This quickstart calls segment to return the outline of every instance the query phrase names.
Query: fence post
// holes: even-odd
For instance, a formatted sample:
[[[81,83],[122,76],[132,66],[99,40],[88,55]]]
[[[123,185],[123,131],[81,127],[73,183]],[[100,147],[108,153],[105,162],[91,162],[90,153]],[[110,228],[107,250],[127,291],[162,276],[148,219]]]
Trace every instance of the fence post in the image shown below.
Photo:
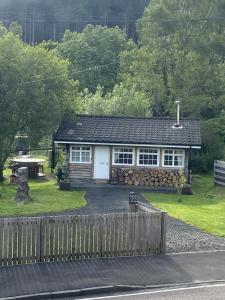
[[[103,215],[99,215],[100,219],[99,222],[100,220],[99,229],[99,252],[98,257],[101,258],[103,257],[103,251],[104,253],[103,249],[104,237],[103,222]]]
[[[129,195],[129,213],[133,213],[137,211],[136,209],[137,201],[137,196],[135,192],[130,192]]]
[[[44,224],[45,223],[43,218],[41,218],[40,223],[40,249],[39,247],[40,251],[40,254],[39,259],[40,257],[40,262],[43,262],[44,260],[44,244],[45,239]]]
[[[160,253],[163,254],[165,253],[166,249],[166,233],[167,219],[167,215],[166,213],[162,211],[161,214],[161,234],[160,249]]]

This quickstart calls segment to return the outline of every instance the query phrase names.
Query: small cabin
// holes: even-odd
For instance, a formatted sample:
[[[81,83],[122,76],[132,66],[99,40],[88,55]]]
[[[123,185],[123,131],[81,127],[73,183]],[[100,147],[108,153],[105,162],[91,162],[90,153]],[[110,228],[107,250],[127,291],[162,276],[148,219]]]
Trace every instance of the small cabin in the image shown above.
[[[77,115],[69,120],[64,120],[59,127],[54,140],[55,144],[61,145],[66,149],[67,155],[66,165],[71,183],[79,184],[84,182],[105,183],[128,185],[162,187],[169,187],[174,188],[178,187],[180,174],[183,173],[189,182],[190,174],[189,160],[192,149],[201,149],[200,121],[192,119],[186,119],[176,120],[172,118],[140,118],[117,116],[105,116]]]

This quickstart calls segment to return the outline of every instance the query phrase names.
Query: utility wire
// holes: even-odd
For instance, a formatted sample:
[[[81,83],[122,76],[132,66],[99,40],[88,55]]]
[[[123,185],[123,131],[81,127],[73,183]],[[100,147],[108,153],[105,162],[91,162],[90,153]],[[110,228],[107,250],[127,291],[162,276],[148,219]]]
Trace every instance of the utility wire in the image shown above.
[[[106,21],[111,22],[116,21],[120,22],[118,21],[124,22],[124,21],[126,17],[126,21],[130,23],[133,22],[139,22],[137,21],[146,22],[160,22],[164,23],[175,22],[188,22],[209,21],[225,21],[225,17],[221,16],[204,17],[194,18],[190,18],[159,19],[155,19],[142,17],[141,19],[130,19],[125,16],[124,17],[124,18],[119,18],[114,17],[106,18]],[[15,19],[15,21],[27,22],[46,23],[67,23],[74,24],[72,23],[93,22],[105,22],[105,17],[103,17],[99,16],[98,19],[92,18],[94,16],[89,16],[89,18],[80,18],[69,20],[62,20],[56,19],[58,20],[47,20],[35,19],[31,18],[29,19],[25,18],[21,19]],[[6,22],[10,22],[13,20],[8,20],[11,18],[7,18],[1,17],[1,20]]]
[[[142,19],[139,19],[139,21],[150,22],[190,22],[207,21],[224,21],[225,19],[225,17],[215,16],[211,16],[213,17],[208,17],[190,18],[181,18],[175,19],[177,18],[171,19],[152,19],[143,17]]]
[[[21,83],[26,84],[40,82],[48,80],[56,79],[57,78],[64,77],[70,75],[78,74],[94,70],[99,70],[97,69],[103,68],[107,66],[112,65],[118,63],[118,61],[115,61],[110,63],[102,65],[101,65],[86,69],[78,71],[70,72],[64,75],[58,75],[50,77],[48,77],[44,78],[31,81],[23,82]],[[40,76],[42,76],[40,75],[42,74],[38,75],[33,76],[33,77]]]

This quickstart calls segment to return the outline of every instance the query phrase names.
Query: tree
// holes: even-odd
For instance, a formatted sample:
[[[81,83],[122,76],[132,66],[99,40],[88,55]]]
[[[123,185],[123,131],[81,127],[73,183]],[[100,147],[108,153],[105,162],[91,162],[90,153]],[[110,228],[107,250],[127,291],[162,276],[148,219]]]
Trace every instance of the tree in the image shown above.
[[[17,22],[12,22],[9,27],[9,31],[13,33],[14,35],[18,35],[19,38],[22,38],[22,33],[23,35],[22,28]]]
[[[82,94],[82,100],[84,113],[92,115],[101,115],[108,114],[108,107],[109,97],[105,95],[102,87],[98,86],[95,93],[89,93],[87,88],[86,88]]]
[[[0,38],[0,125],[0,180],[3,180],[3,167],[10,153],[14,151],[13,146],[15,136],[21,133],[26,133],[29,137],[31,145],[36,145],[43,136],[51,133],[65,113],[69,113],[75,101],[76,97],[77,84],[68,78],[68,62],[61,60],[50,51],[46,51],[43,47],[39,46],[32,47],[25,44],[19,39],[18,35],[15,35],[11,32],[5,32]]]
[[[224,1],[198,1],[190,0],[186,1],[174,0],[152,0],[145,12],[143,17],[138,24],[139,48],[131,53],[124,53],[121,71],[122,81],[129,77],[135,82],[139,82],[141,89],[145,90],[151,101],[152,109],[154,115],[172,115],[174,110],[174,101],[180,99],[182,103],[183,115],[204,118],[215,118],[225,107],[224,90],[223,86],[224,78],[220,70],[224,64],[225,42],[225,31],[223,25],[215,16],[223,16],[225,9]]]
[[[61,57],[70,61],[71,65],[70,70],[73,78],[80,81],[81,89],[87,88],[93,92],[98,85],[103,86],[105,91],[110,91],[117,82],[117,75],[119,67],[119,56],[121,51],[133,48],[134,44],[130,41],[128,41],[125,33],[117,27],[111,29],[107,27],[88,25],[82,33],[71,32],[68,30],[66,31],[62,42],[58,45],[57,50]],[[89,70],[84,72],[82,70]],[[92,70],[88,69],[93,68]]]
[[[191,162],[192,170],[196,172],[208,172],[212,170],[215,160],[221,160],[225,158],[225,146],[224,142],[225,138],[224,131],[224,117],[217,119],[213,119],[202,121],[201,127],[202,143],[202,148],[200,152],[193,153],[191,157]],[[223,124],[220,122],[223,121]]]
[[[107,108],[110,115],[120,115],[138,117],[142,117],[149,116],[151,115],[151,111],[149,101],[144,91],[142,91],[138,90],[136,85],[132,82],[131,83],[127,82],[125,83],[121,83],[115,86],[110,96],[111,96]]]
[[[88,93],[84,94],[83,102],[84,104],[84,109],[85,113],[89,114],[98,115],[121,115],[139,117],[144,116],[148,116],[152,113],[149,108],[149,101],[146,96],[144,92],[137,90],[135,85],[132,82],[132,86],[127,86],[123,83],[116,85],[111,93],[104,94],[103,88],[99,87],[97,88],[96,93],[92,94],[92,93],[88,94]]]

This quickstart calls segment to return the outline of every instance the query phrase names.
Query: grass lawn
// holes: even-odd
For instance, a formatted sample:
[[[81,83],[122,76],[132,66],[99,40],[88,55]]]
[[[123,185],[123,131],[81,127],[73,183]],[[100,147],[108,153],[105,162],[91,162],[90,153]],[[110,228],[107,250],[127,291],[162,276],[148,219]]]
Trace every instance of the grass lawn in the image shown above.
[[[206,175],[202,176],[198,175],[193,176],[193,181],[192,185],[193,189],[193,195],[189,196],[177,194],[146,193],[143,194],[146,199],[157,207],[165,211],[170,215],[187,223],[194,225],[204,231],[210,233],[221,236],[225,236],[225,187],[214,187],[213,180],[212,176]]]
[[[85,206],[86,202],[84,198],[84,192],[80,191],[60,191],[56,185],[56,181],[52,179],[48,181],[32,180],[29,182],[31,199],[28,203],[24,204],[17,204],[14,200],[16,192],[16,186],[9,184],[6,182],[0,184],[0,192],[2,193],[2,197],[0,199],[0,216],[22,216],[29,215],[29,216],[37,214],[59,212],[75,209]]]

